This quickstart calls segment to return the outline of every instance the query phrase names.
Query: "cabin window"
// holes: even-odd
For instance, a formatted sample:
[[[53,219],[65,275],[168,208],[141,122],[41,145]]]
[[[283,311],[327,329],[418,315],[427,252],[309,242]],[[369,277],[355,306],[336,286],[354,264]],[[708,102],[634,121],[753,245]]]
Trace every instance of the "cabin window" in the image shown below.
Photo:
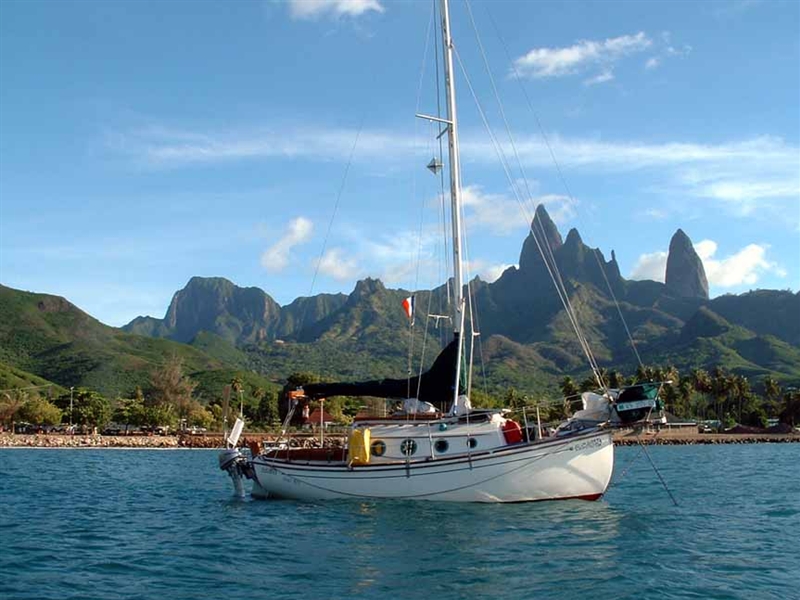
[[[447,452],[449,448],[449,444],[447,440],[437,440],[434,446],[436,453],[443,453]]]
[[[412,439],[405,439],[401,444],[401,451],[404,456],[410,456],[416,453],[417,447],[417,443]]]
[[[476,438],[475,437],[471,437],[467,439],[467,444],[470,449],[474,449],[477,446],[478,442]]]
[[[376,440],[371,445],[371,453],[373,456],[380,457],[384,455],[386,451],[386,444],[380,440]]]

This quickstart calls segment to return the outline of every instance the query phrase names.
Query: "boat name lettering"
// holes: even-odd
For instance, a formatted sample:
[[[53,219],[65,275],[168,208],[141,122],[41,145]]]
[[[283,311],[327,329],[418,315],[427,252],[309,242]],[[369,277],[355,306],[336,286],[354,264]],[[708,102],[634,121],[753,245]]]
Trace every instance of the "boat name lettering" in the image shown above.
[[[602,438],[593,438],[593,439],[581,442],[573,445],[568,448],[569,451],[580,451],[589,448],[600,448],[604,446],[604,442]]]

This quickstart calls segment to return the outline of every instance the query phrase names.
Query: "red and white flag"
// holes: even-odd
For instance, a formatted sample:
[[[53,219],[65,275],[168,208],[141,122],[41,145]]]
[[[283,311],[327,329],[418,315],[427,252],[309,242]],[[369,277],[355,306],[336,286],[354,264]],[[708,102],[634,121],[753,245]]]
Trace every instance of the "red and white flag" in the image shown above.
[[[403,300],[402,305],[405,312],[407,316],[411,321],[412,326],[414,323],[414,308],[415,300],[414,296],[409,296]]]

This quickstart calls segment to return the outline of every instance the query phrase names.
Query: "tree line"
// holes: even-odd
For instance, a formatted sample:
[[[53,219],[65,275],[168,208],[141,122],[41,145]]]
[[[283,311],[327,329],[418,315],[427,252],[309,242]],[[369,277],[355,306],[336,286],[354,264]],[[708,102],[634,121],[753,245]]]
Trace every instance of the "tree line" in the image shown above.
[[[226,398],[212,398],[205,406],[195,395],[197,384],[184,373],[182,360],[175,355],[151,373],[149,383],[143,388],[138,386],[128,395],[110,399],[91,389],[80,387],[54,395],[51,388],[34,387],[9,390],[0,393],[0,426],[13,428],[15,423],[27,423],[39,426],[60,426],[72,424],[80,431],[101,430],[111,422],[128,430],[186,427],[222,428]],[[245,417],[251,425],[272,425],[278,421],[278,406],[277,391],[257,387],[246,394],[241,378],[233,377],[224,396],[232,392],[236,400],[241,398]],[[230,413],[238,413],[238,407],[234,406]]]
[[[233,377],[221,397],[213,397],[204,405],[196,395],[197,384],[184,374],[181,358],[174,356],[152,372],[147,387],[136,387],[130,395],[111,400],[95,391],[81,387],[53,396],[48,390],[43,394],[36,388],[9,390],[0,393],[0,425],[7,427],[20,422],[49,426],[71,423],[83,431],[101,429],[111,422],[132,429],[164,427],[200,427],[221,429],[225,418],[225,405],[229,403],[231,419],[241,411],[250,430],[271,428],[279,424],[289,408],[279,401],[285,391],[320,379],[311,373],[296,373],[290,376],[282,392],[257,386],[247,387],[240,377]],[[660,394],[666,409],[678,418],[690,420],[716,420],[727,427],[736,423],[765,428],[768,418],[776,418],[793,427],[800,422],[800,391],[791,387],[783,387],[771,376],[766,376],[754,387],[747,378],[718,367],[711,370],[695,369],[682,376],[675,367],[640,366],[633,375],[627,376],[618,370],[602,369],[599,374],[604,386],[618,388],[644,382],[666,382]],[[571,406],[584,391],[598,390],[598,381],[594,376],[577,381],[567,375],[560,382],[564,403],[533,400],[533,404],[541,405],[541,418],[546,421],[556,421],[571,415]],[[531,398],[510,387],[505,393],[491,394],[473,390],[472,405],[478,407],[505,407],[517,409],[531,404]],[[331,398],[326,401],[325,408],[338,422],[349,423],[365,401],[359,398]]]
[[[660,396],[667,411],[682,419],[715,420],[728,427],[738,424],[756,427],[766,427],[768,418],[775,418],[793,427],[800,422],[800,390],[789,386],[783,387],[774,377],[767,375],[754,387],[747,377],[729,371],[721,367],[715,367],[709,371],[695,368],[683,376],[674,366],[665,367],[645,366],[641,365],[631,377],[615,370],[600,369],[600,377],[606,386],[613,389],[646,382],[664,382]],[[565,397],[574,397],[585,391],[597,389],[598,382],[593,376],[577,382],[570,377],[564,377],[559,385]]]

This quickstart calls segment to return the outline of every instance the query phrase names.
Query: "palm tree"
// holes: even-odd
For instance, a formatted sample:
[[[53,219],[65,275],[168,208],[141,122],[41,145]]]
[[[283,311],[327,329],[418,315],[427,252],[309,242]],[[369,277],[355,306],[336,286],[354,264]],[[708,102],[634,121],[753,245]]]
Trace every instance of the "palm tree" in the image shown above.
[[[28,393],[23,390],[14,390],[10,392],[4,392],[0,400],[0,423],[10,423],[11,427],[11,432],[14,433],[15,425],[15,421],[20,411],[28,398]]]
[[[791,388],[785,392],[783,399],[783,409],[780,414],[781,422],[788,424],[794,427],[797,422],[800,421],[800,392]]]
[[[769,415],[775,415],[778,411],[779,401],[782,394],[782,390],[779,384],[771,375],[765,376],[763,381],[764,389],[764,395],[768,405]]]
[[[243,411],[243,384],[242,379],[238,376],[234,376],[231,381],[230,385],[232,390],[239,396],[240,404],[240,413],[244,412]]]
[[[702,369],[694,369],[690,372],[689,379],[692,390],[699,394],[697,410],[698,415],[705,419],[707,407],[708,395],[711,391],[711,380],[708,372]]]
[[[719,421],[724,421],[725,411],[733,383],[731,378],[725,370],[719,366],[715,366],[711,374],[711,392],[715,402],[715,410],[716,416]]]
[[[738,401],[738,422],[741,423],[742,419],[742,410],[743,400],[749,397],[751,393],[749,382],[746,377],[737,374],[731,375],[730,384],[730,391],[732,396],[735,401]]]
[[[609,387],[617,389],[621,388],[625,386],[625,376],[620,372],[616,370],[612,370],[608,372],[607,379]]]

